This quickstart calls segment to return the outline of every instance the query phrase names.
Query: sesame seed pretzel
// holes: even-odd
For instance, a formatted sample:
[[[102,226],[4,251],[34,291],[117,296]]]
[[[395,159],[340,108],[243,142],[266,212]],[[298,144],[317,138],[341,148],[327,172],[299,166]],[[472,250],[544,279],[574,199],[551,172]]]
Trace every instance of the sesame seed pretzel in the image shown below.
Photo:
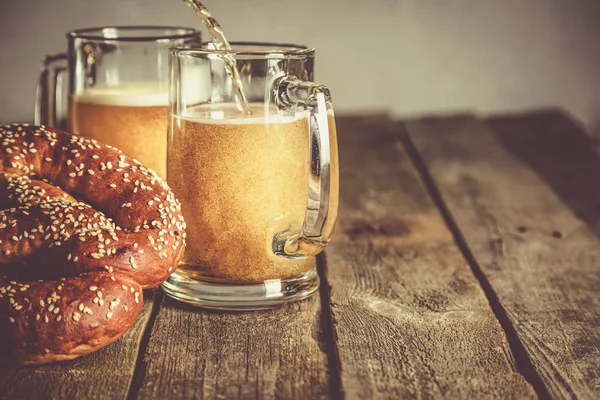
[[[185,225],[179,203],[164,181],[137,161],[123,155],[120,150],[80,136],[42,127],[23,125],[4,125],[0,130],[0,354],[12,354],[23,364],[38,364],[75,358],[101,348],[121,337],[136,320],[143,302],[143,289],[159,286],[180,262],[185,246]]]

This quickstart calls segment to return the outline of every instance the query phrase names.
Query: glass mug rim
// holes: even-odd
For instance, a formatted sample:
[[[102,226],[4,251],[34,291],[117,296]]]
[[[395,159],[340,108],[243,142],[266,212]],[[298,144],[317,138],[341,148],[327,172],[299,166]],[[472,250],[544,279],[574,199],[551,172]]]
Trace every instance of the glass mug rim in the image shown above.
[[[171,55],[177,57],[181,56],[208,55],[216,55],[252,56],[263,57],[271,55],[294,56],[314,57],[315,52],[315,48],[309,47],[302,45],[287,43],[244,41],[230,41],[231,50],[220,50],[207,48],[213,43],[209,42],[202,42],[200,47],[175,47],[170,50]]]
[[[148,42],[180,39],[193,38],[198,37],[199,31],[193,28],[176,26],[142,25],[129,25],[127,26],[110,26],[83,28],[70,31],[65,35],[70,39],[82,39],[98,41],[133,42]],[[142,35],[134,33],[141,31],[150,31],[149,34]]]

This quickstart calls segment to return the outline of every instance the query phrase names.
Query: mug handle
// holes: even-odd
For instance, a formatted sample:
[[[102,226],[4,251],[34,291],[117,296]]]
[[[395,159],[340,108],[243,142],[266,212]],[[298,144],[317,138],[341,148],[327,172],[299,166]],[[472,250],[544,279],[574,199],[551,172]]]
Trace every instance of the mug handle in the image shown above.
[[[49,127],[64,128],[64,121],[60,120],[57,113],[57,105],[62,105],[64,97],[62,91],[64,74],[67,70],[66,64],[58,64],[67,60],[67,53],[57,53],[44,56],[40,66],[39,78],[36,90],[34,121],[35,125],[44,125]],[[65,115],[63,109],[61,114]]]
[[[338,156],[335,126],[330,92],[327,87],[310,82],[303,81],[292,75],[288,75],[275,79],[274,94],[275,103],[281,108],[289,110],[298,105],[304,105],[308,111],[309,125],[309,145],[310,163],[308,187],[308,200],[304,222],[299,233],[289,229],[274,235],[272,248],[274,253],[280,256],[294,258],[316,255],[324,249],[330,240],[334,230],[337,216],[339,189]]]

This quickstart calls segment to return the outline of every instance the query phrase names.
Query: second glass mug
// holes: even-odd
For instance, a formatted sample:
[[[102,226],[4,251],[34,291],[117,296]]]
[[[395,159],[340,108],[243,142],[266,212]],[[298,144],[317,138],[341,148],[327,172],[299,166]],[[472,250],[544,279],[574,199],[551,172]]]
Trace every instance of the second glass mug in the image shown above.
[[[36,97],[35,124],[69,130],[111,145],[115,146],[153,170],[161,177],[166,178],[166,137],[168,114],[168,60],[170,48],[201,44],[200,32],[189,28],[153,26],[124,26],[80,29],[67,33],[67,52],[45,56],[42,64]],[[68,80],[67,97],[63,93],[65,74]]]
[[[337,216],[339,189],[337,139],[330,95],[326,87],[313,83],[314,50],[300,46],[263,43],[232,43],[233,50],[223,51],[211,49],[210,44],[198,49],[172,49],[170,60],[171,79],[170,116],[167,158],[169,184],[181,202],[187,226],[187,246],[183,261],[175,272],[163,285],[164,292],[177,299],[200,307],[231,310],[252,310],[268,308],[310,296],[320,286],[314,256],[323,250],[332,236]],[[249,106],[247,112],[240,111],[243,107],[225,67],[226,57],[234,57]]]

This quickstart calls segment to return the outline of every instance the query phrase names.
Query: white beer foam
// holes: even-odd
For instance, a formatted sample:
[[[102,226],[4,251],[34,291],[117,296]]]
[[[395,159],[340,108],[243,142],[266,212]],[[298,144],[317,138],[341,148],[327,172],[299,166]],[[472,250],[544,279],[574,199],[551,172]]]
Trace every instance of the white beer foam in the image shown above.
[[[78,102],[100,105],[140,107],[157,106],[167,106],[169,103],[169,94],[167,89],[161,89],[154,84],[135,84],[111,87],[105,86],[97,86],[85,89],[84,91],[74,96],[74,100]]]
[[[204,105],[188,108],[180,117],[181,119],[193,122],[199,122],[209,124],[221,124],[233,125],[287,123],[293,122],[303,118],[307,118],[308,115],[306,111],[299,112],[292,116],[279,115],[275,107],[270,107],[265,113],[264,103],[259,103],[249,104],[249,108],[253,114],[249,116],[242,115],[234,103],[225,103],[223,104],[216,104]]]

